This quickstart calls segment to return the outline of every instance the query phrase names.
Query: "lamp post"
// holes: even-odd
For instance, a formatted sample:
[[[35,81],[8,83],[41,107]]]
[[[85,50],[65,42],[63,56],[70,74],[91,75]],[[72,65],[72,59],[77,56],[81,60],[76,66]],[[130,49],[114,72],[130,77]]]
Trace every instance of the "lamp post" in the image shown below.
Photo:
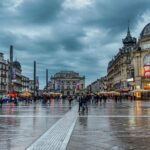
[[[46,90],[48,93],[48,69],[46,69]]]
[[[34,61],[34,71],[33,75],[34,81],[34,103],[36,100],[36,61]]]

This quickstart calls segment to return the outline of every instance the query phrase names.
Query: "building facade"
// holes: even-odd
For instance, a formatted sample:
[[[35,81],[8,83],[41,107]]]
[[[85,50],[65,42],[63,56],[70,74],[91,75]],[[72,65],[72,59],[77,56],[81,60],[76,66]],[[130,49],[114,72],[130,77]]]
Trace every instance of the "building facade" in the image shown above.
[[[34,92],[34,80],[29,80],[29,90],[32,92]]]
[[[38,77],[36,77],[37,81],[36,79],[35,88],[35,96],[38,96],[39,94],[39,81]],[[34,93],[34,80],[29,80],[29,91],[33,93]]]
[[[7,62],[4,58],[4,54],[0,52],[0,97],[5,96],[8,94],[12,93],[13,92],[19,93],[26,89],[29,89],[29,78],[25,76],[22,75],[22,70],[20,62],[16,61],[11,61],[13,60],[12,55],[9,61],[8,59]],[[38,88],[39,86],[39,82],[37,82]],[[12,52],[11,50],[10,54],[10,56]],[[12,49],[12,46],[11,47]]]
[[[131,75],[132,75],[130,71],[131,71],[131,63],[132,51],[133,53],[135,46],[136,48],[136,38],[135,38],[131,36],[129,28],[128,27],[127,36],[122,40],[123,44],[123,47],[119,49],[119,51],[109,63],[108,65],[107,72],[107,76],[108,82],[107,87],[109,91],[115,90],[122,91],[129,91],[130,89],[129,85],[127,81],[128,77],[129,79]]]
[[[3,96],[7,94],[8,90],[8,63],[5,59],[4,61],[4,57],[3,53],[0,53],[0,96]]]
[[[60,92],[64,95],[72,95],[83,92],[85,87],[85,78],[84,76],[80,76],[79,73],[77,73],[73,71],[61,71],[57,73],[53,76],[51,76],[51,80],[50,82],[51,84],[49,86],[50,91],[55,92]]]
[[[97,79],[97,80],[93,82],[89,85],[88,84],[86,91],[87,89],[87,93],[96,93],[100,91],[100,79]]]
[[[109,62],[107,70],[108,85],[108,89],[111,90],[118,90],[122,91],[124,90],[128,91],[139,90],[150,90],[150,23],[143,28],[143,29],[137,42],[136,43],[136,39],[132,37],[129,30],[125,39],[123,39],[123,48],[119,50],[118,54]]]
[[[107,76],[103,76],[105,77],[101,77],[99,82],[101,83],[99,83],[100,87],[99,88],[100,92],[105,91],[107,91],[107,82],[108,84],[107,80]]]
[[[150,23],[145,26],[140,35],[140,37],[136,48],[133,52],[132,56],[132,60],[131,65],[134,70],[134,79],[133,81],[134,89],[139,89],[150,90]]]
[[[104,91],[107,91],[107,76],[103,76],[105,77],[100,77],[102,78],[98,79],[90,84],[91,85],[88,85],[86,89],[87,91],[87,93],[96,93]]]
[[[29,81],[30,81],[28,77],[22,75],[22,91],[28,91],[29,89]]]
[[[18,92],[22,92],[22,72],[21,65],[18,61],[14,61],[13,63],[12,76],[12,87],[13,91]]]

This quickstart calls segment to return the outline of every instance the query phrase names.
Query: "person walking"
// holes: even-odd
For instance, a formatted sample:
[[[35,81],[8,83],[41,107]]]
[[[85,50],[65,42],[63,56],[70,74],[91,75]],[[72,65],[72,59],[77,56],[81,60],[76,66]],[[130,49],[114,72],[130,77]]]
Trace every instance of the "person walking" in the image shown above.
[[[69,105],[70,107],[73,99],[71,95],[68,96]]]
[[[2,107],[3,101],[2,97],[1,99],[0,97],[0,107]]]
[[[80,111],[83,106],[84,96],[82,92],[81,97],[80,95],[78,102],[79,100],[79,105],[78,112],[80,112]]]

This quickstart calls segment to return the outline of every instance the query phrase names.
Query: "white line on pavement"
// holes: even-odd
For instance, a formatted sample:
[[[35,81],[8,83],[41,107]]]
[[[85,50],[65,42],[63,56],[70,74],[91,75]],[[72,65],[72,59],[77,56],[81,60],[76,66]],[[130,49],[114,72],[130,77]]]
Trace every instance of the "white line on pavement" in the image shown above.
[[[35,116],[27,115],[28,116],[20,115],[22,116],[14,115],[0,115],[0,118],[7,118],[5,117],[12,118],[33,118],[35,117],[39,118],[37,117],[42,118],[59,118],[65,116],[63,115],[59,115],[45,116],[37,116],[39,115]]]
[[[131,118],[129,117],[134,118],[136,117],[139,118],[137,117],[142,118],[149,118],[150,116],[146,115],[79,115],[79,117],[88,117],[89,119],[89,117],[93,118],[97,117],[102,118]]]

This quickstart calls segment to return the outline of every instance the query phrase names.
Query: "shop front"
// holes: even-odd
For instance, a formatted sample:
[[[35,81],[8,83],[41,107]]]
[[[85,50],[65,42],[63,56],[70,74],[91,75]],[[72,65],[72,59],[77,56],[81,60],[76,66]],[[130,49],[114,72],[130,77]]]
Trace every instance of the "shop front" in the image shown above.
[[[144,82],[144,90],[150,90],[150,82]]]

